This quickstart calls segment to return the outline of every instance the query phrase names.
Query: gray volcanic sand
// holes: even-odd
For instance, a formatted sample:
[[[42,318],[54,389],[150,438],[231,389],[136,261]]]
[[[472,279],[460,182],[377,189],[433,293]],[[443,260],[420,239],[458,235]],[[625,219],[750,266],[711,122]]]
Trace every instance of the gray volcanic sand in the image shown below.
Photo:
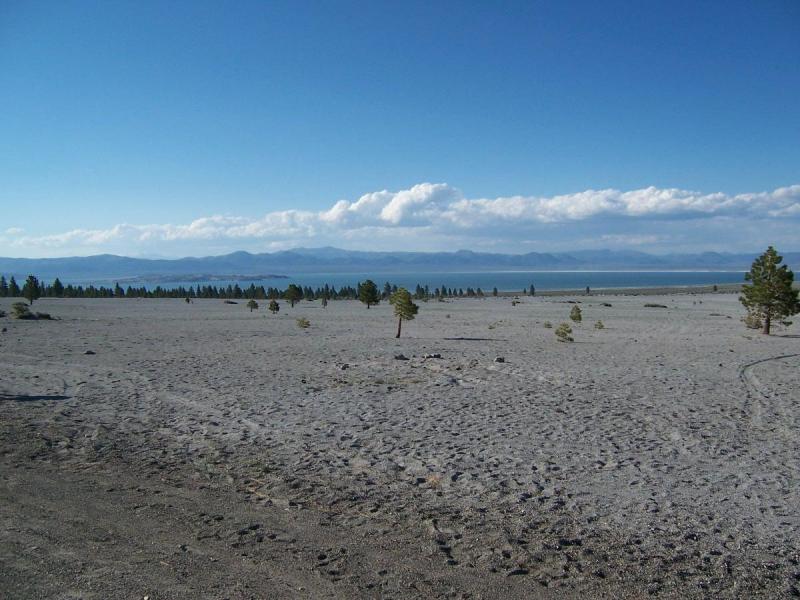
[[[0,459],[0,596],[11,598],[337,598],[762,597],[800,596],[800,489],[800,340],[796,326],[768,338],[742,326],[742,308],[733,294],[576,297],[584,313],[572,344],[559,343],[543,323],[568,321],[569,297],[476,299],[423,303],[399,341],[388,303],[368,309],[356,302],[301,303],[276,315],[211,300],[40,300],[33,308],[59,316],[59,321],[0,321]],[[312,322],[306,331],[295,326],[301,315]],[[644,308],[649,301],[669,308]]]

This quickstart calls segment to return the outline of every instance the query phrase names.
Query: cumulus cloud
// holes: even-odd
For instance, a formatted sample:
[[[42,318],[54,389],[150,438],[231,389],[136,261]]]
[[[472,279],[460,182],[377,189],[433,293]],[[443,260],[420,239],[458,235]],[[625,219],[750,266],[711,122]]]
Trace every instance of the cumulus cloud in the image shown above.
[[[619,245],[639,246],[657,243],[670,237],[652,229],[669,229],[669,221],[704,220],[719,228],[719,222],[739,223],[756,219],[777,222],[800,219],[800,185],[779,188],[772,191],[732,195],[650,187],[627,191],[613,189],[591,190],[549,197],[519,196],[488,198],[468,198],[458,189],[444,183],[422,183],[405,190],[370,192],[353,201],[339,200],[323,211],[293,210],[272,211],[258,218],[218,215],[202,217],[186,224],[118,224],[105,229],[78,229],[50,235],[27,235],[19,228],[8,229],[0,244],[33,255],[37,248],[95,251],[113,249],[129,253],[194,242],[193,248],[234,248],[249,245],[264,249],[282,248],[291,245],[320,245],[349,240],[355,247],[372,248],[376,239],[399,244],[404,248],[416,240],[427,240],[427,246],[451,248],[450,243],[471,243],[475,246],[529,244],[559,235],[569,237],[570,228],[594,235],[593,239]]]

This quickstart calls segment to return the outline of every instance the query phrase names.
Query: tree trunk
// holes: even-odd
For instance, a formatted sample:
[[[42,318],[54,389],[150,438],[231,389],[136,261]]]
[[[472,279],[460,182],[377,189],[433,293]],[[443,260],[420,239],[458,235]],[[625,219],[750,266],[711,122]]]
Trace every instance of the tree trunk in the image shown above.
[[[398,327],[397,331],[396,338],[400,338],[401,334],[402,318],[399,318],[398,323]]]
[[[766,335],[770,335],[771,319],[771,318],[768,314],[764,319],[762,333]]]

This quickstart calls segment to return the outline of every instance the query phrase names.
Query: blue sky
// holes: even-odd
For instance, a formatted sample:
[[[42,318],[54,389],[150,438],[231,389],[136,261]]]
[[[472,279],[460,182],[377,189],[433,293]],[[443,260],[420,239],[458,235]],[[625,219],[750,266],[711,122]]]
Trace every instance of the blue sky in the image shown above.
[[[652,251],[753,250],[770,243],[796,251],[800,216],[800,2],[775,0],[768,2],[479,2],[3,2],[0,14],[0,256],[52,256],[101,252],[171,256],[332,244],[350,248],[435,250],[459,247],[513,252],[599,247],[633,247]]]

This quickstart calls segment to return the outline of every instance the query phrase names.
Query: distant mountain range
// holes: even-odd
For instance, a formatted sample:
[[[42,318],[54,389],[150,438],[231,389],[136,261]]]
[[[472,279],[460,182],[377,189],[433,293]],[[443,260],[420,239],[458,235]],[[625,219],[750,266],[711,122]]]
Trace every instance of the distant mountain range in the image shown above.
[[[249,276],[226,276],[232,273],[277,273],[288,276],[304,273],[380,273],[526,270],[620,270],[633,271],[656,270],[694,270],[741,271],[748,270],[756,254],[707,252],[696,254],[677,254],[657,255],[633,251],[589,250],[561,253],[495,254],[462,250],[454,252],[382,252],[352,251],[328,247],[318,248],[300,248],[279,252],[254,254],[242,251],[219,256],[172,259],[142,259],[106,254],[82,257],[30,259],[24,258],[0,258],[0,274],[20,278],[32,273],[47,280],[58,277],[65,282],[99,282],[120,280],[165,281],[171,279],[251,279]],[[795,269],[800,268],[800,252],[783,253],[785,262]]]

